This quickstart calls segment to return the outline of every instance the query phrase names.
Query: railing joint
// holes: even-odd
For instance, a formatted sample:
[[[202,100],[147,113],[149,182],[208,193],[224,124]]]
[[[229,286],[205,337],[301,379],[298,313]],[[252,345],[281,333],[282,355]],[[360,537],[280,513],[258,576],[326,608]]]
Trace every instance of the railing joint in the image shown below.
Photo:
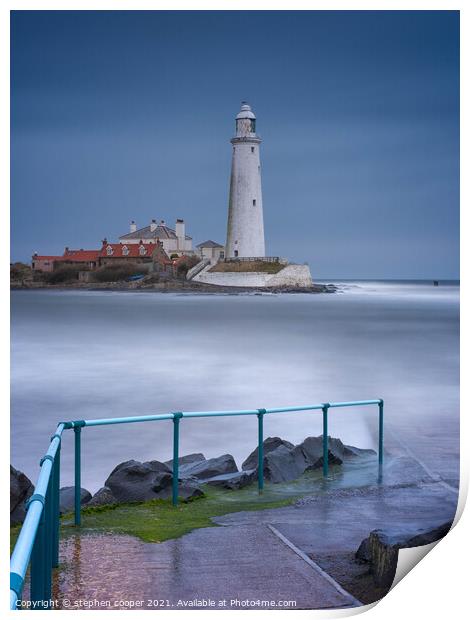
[[[173,413],[172,413],[174,422],[177,418],[178,420],[184,417],[182,412],[175,412]]]
[[[62,439],[61,435],[60,435],[56,433],[55,434],[51,436],[50,440],[52,441],[56,438],[58,439],[61,444],[61,439]]]
[[[72,423],[74,430],[77,428],[85,427],[86,425],[86,421],[84,420],[76,420],[72,422]]]
[[[262,416],[267,413],[265,408],[261,408],[256,411],[258,411],[257,415],[258,417]]]
[[[16,593],[18,600],[21,596],[21,595],[23,588],[24,583],[24,579],[22,576],[15,572],[10,572],[10,589],[14,591]]]
[[[64,430],[69,429],[71,429],[73,426],[73,422],[71,421],[60,421],[59,424],[63,424],[64,426]]]
[[[28,510],[31,504],[35,501],[40,501],[43,507],[45,506],[45,498],[44,496],[40,494],[34,493],[25,503],[25,509]]]
[[[41,458],[39,463],[41,467],[46,460],[50,460],[52,463],[52,464],[54,463],[54,459],[51,455],[47,454]]]

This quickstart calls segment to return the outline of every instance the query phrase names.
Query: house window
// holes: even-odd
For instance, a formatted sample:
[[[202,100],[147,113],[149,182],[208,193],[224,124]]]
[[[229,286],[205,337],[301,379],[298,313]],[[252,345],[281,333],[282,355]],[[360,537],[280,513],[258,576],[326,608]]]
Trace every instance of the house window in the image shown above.
[[[256,199],[253,199],[252,203],[253,201],[253,206],[256,206]]]
[[[124,256],[128,256],[129,254],[129,249],[125,244],[122,248],[122,253]]]
[[[108,256],[114,255],[113,254],[113,249],[109,244],[106,249],[106,252]]]
[[[235,250],[234,252],[234,256],[237,257],[238,257],[238,250]]]
[[[220,259],[224,259],[224,251],[220,251]]]
[[[142,244],[139,248],[139,254],[142,256],[146,254],[146,249]]]

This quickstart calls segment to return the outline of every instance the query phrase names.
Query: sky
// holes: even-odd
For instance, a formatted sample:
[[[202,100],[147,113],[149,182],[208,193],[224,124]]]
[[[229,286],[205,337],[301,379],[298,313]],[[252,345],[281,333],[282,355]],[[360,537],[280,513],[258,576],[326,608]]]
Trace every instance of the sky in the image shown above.
[[[143,227],[155,218],[173,226],[176,218],[184,218],[194,244],[210,239],[225,244],[231,150],[235,116],[246,99],[256,113],[261,145],[264,218],[267,254],[309,264],[314,279],[367,278],[454,279],[459,278],[459,12],[233,11],[184,12],[104,11],[13,11],[11,27],[11,260],[30,261],[32,253],[61,254],[65,247],[92,249],[129,231],[130,219]]]

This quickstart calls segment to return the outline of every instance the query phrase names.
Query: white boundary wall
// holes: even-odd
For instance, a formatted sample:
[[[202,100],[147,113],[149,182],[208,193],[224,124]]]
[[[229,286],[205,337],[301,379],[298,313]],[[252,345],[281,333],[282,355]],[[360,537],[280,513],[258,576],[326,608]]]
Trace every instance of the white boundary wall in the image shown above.
[[[209,272],[211,265],[208,266],[196,275],[193,279],[195,281],[222,286],[245,287],[251,287],[255,288],[262,287],[307,287],[312,286],[312,279],[308,265],[296,265],[292,264],[288,265],[276,274],[271,274],[259,272]]]

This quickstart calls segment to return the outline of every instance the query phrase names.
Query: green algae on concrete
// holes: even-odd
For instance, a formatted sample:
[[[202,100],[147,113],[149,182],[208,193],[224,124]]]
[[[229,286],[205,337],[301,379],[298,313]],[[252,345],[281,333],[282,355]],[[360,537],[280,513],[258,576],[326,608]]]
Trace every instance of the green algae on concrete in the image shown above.
[[[88,530],[99,530],[136,536],[146,542],[160,542],[181,536],[197,528],[216,526],[211,517],[244,510],[249,511],[286,506],[300,495],[279,498],[278,494],[258,495],[257,490],[224,491],[205,488],[205,496],[173,507],[171,500],[152,500],[141,503],[118,504],[113,506],[83,507],[81,531]],[[64,515],[62,522],[62,534],[77,533],[70,515]]]
[[[61,516],[61,536],[80,531],[97,530],[133,535],[146,542],[159,542],[178,537],[197,528],[216,526],[210,518],[234,512],[259,510],[284,506],[312,491],[312,482],[319,477],[312,472],[308,472],[292,483],[274,484],[266,483],[261,496],[255,484],[240,490],[223,490],[204,485],[204,497],[187,502],[182,502],[175,508],[170,499],[166,500],[159,499],[146,502],[89,507],[83,506],[81,513],[81,526],[79,530],[73,525],[73,512]],[[10,526],[10,543],[12,552],[22,525]]]

